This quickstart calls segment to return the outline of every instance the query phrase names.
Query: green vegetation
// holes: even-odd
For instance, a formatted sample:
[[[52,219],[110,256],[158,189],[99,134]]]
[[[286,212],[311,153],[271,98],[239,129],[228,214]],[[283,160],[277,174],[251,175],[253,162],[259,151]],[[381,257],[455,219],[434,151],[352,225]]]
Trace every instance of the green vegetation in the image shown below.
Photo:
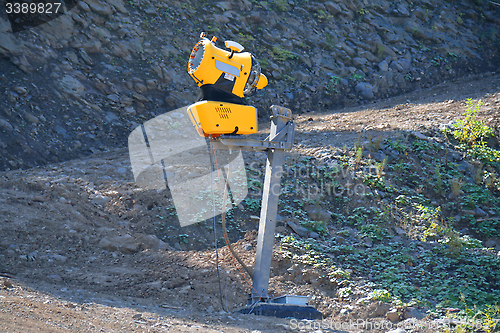
[[[244,32],[240,32],[238,35],[238,42],[244,46],[244,47],[248,47],[248,46],[253,44],[253,41],[255,41],[255,39],[252,35],[243,33]]]
[[[484,145],[484,140],[485,138],[493,136],[493,130],[490,128],[484,125],[484,121],[477,120],[477,114],[483,104],[480,100],[476,103],[470,98],[466,102],[466,107],[465,118],[457,120],[451,133],[456,139],[471,146],[477,145]]]
[[[391,302],[397,307],[402,304],[418,304],[427,306],[433,311],[442,315],[445,308],[457,308],[461,310],[453,316],[478,319],[485,332],[494,332],[499,313],[497,302],[500,297],[500,257],[491,249],[485,248],[485,239],[500,236],[500,198],[498,161],[489,157],[499,153],[498,149],[486,143],[496,133],[476,118],[480,105],[468,100],[464,118],[446,133],[465,157],[464,161],[457,163],[459,153],[436,140],[425,139],[406,133],[384,140],[378,138],[335,153],[334,163],[325,164],[308,157],[299,158],[289,166],[280,202],[280,214],[292,217],[311,231],[320,230],[320,239],[294,236],[279,236],[282,255],[294,262],[319,269],[322,280],[337,286],[337,295],[341,298],[350,298],[358,282],[354,277],[367,279],[372,289],[370,298]],[[312,221],[307,206],[312,204],[331,211],[331,219],[325,222]],[[386,152],[389,156],[374,160],[366,149]],[[475,212],[478,207],[487,212],[488,217],[478,217]],[[465,325],[461,332],[472,332]]]
[[[332,76],[331,76],[326,88],[327,92],[331,94],[332,93],[338,93],[337,86],[340,82],[341,78],[335,75],[334,75]]]
[[[333,16],[323,10],[318,10],[315,14],[316,18],[320,21],[328,21],[334,18],[333,17]]]
[[[290,51],[282,48],[278,46],[274,46],[270,51],[271,58],[281,61],[294,60],[299,58]]]

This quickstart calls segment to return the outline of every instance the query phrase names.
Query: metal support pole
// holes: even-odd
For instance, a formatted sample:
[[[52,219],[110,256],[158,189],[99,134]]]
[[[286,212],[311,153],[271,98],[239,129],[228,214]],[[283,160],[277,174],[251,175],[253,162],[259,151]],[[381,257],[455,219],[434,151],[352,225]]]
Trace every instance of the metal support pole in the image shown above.
[[[252,303],[261,300],[267,301],[269,299],[268,290],[273,246],[277,215],[278,201],[281,188],[280,182],[283,171],[284,155],[284,148],[276,148],[274,149],[269,149],[267,159],[260,218],[253,280]],[[269,138],[273,138],[278,133],[286,126],[287,121],[291,119],[291,113],[289,109],[284,108],[277,106],[272,106],[272,119]]]

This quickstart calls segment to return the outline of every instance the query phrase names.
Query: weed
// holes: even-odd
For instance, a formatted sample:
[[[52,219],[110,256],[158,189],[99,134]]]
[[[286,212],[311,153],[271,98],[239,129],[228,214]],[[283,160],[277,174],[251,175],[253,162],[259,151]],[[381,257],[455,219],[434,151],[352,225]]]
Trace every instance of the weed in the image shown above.
[[[476,103],[470,98],[466,102],[466,112],[464,113],[465,119],[460,119],[455,123],[454,128],[451,133],[456,139],[464,143],[471,145],[477,144],[484,145],[484,139],[493,135],[492,129],[484,125],[484,121],[477,120],[477,114],[480,110],[480,107],[485,104],[480,100]]]
[[[352,293],[353,292],[351,287],[343,287],[338,290],[338,297],[341,298],[348,298]]]
[[[392,300],[392,296],[391,298],[390,292],[384,289],[377,289],[375,290],[374,290],[367,296],[371,298],[371,299],[386,302],[391,302]]]
[[[388,233],[387,229],[386,229],[374,224],[368,224],[363,226],[362,226],[360,230],[360,235],[364,237],[368,237],[372,239],[373,240],[378,240],[380,241],[387,237]]]
[[[358,22],[361,22],[362,21],[364,16],[369,13],[369,10],[365,8],[362,8],[356,11],[356,12],[358,16]]]
[[[463,184],[463,183],[462,179],[452,179],[450,182],[450,188],[452,192],[453,197],[458,197],[461,193],[461,188]]]
[[[289,75],[285,74],[281,76],[283,77],[282,78],[288,82],[291,83],[293,83],[297,80]]]
[[[287,0],[275,0],[273,3],[276,9],[281,12],[285,12],[289,10],[290,10],[290,6]]]
[[[340,77],[336,76],[337,75],[332,75],[329,80],[326,89],[327,87],[327,91],[331,93],[336,92],[337,94],[338,90],[336,88],[340,81]]]
[[[242,45],[248,45],[252,43],[255,39],[252,35],[242,33],[241,31],[238,35],[238,38]]]
[[[380,178],[382,177],[384,168],[386,167],[388,159],[386,156],[383,161],[379,163],[376,163],[375,168],[377,177]]]
[[[353,73],[351,76],[351,79],[354,80],[359,80],[364,78],[364,74],[357,73]]]
[[[362,147],[358,147],[356,151],[356,160],[355,158],[356,164],[356,168],[359,165],[363,156],[363,149]]]
[[[316,18],[320,21],[324,21],[329,20],[333,17],[331,15],[323,10],[320,10],[315,14]]]
[[[246,208],[252,211],[259,211],[261,206],[261,201],[257,199],[247,197],[247,198],[244,199],[244,202],[246,206]]]
[[[270,52],[272,57],[277,60],[280,61],[284,61],[297,59],[299,58],[290,51],[282,48],[278,46],[274,46]]]
[[[384,177],[378,177],[377,175],[369,174],[363,174],[363,182],[369,187],[373,189],[377,189],[379,190],[386,191],[387,189]]]
[[[189,242],[189,235],[185,234],[180,234],[179,237],[179,242],[182,243],[188,244]]]

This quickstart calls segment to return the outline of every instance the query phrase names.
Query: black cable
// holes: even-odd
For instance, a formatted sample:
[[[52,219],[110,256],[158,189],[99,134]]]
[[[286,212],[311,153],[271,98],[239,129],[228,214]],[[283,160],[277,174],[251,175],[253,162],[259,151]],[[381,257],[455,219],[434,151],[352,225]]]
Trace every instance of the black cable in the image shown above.
[[[214,240],[214,244],[216,255],[216,265],[217,273],[219,288],[220,301],[222,309],[227,312],[224,308],[223,300],[222,295],[222,291],[220,275],[219,260],[217,241],[216,225],[215,202],[215,195],[213,177],[214,168],[214,164],[212,154],[212,142],[210,137],[209,139],[210,143],[209,148],[210,159],[211,165],[211,183],[210,185],[212,189],[213,208],[214,212],[213,217],[213,224]],[[227,298],[226,301],[227,303]]]

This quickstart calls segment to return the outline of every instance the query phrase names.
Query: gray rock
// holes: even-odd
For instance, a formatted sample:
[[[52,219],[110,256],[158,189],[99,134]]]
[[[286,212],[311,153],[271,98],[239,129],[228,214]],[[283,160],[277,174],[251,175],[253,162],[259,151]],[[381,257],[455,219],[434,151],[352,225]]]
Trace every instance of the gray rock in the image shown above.
[[[130,106],[131,107],[125,107],[123,110],[123,114],[130,116],[132,116],[136,115],[136,109],[135,111],[134,107]]]
[[[107,4],[99,1],[97,0],[84,0],[85,3],[94,11],[100,14],[109,15],[113,14],[113,8]]]
[[[344,244],[346,243],[346,239],[343,237],[339,235],[338,234],[335,238],[335,242],[338,244]]]
[[[94,64],[92,59],[85,50],[81,49],[79,52],[79,54],[82,59],[87,65],[92,66]],[[80,3],[82,3],[81,1]]]
[[[99,247],[105,250],[110,251],[119,251],[125,254],[131,254],[137,252],[139,245],[134,238],[130,235],[127,234],[123,236],[107,236],[99,242]]]
[[[40,123],[39,122],[39,119],[35,116],[27,112],[25,112],[24,117],[25,119],[31,123],[36,124]]]
[[[458,165],[457,169],[461,171],[463,173],[473,170],[475,168],[470,163],[464,160],[462,160]]]
[[[415,318],[419,320],[423,319],[425,316],[425,312],[421,310],[416,307],[410,307],[405,310],[404,315],[403,315],[405,319],[411,318]]]
[[[490,238],[488,239],[484,242],[484,246],[487,248],[493,248],[500,244],[500,239],[495,237],[496,238]]]
[[[401,16],[409,17],[410,15],[410,13],[408,9],[405,4],[401,3],[399,5],[398,3],[397,10],[396,8],[398,14]]]
[[[292,73],[291,76],[297,80],[303,83],[309,83],[311,80],[311,75],[305,73],[301,71],[296,71]]]
[[[13,34],[1,33],[0,34],[0,54],[2,54],[6,56],[9,56],[15,54],[20,54],[23,50],[24,48],[21,42],[20,42],[15,38]]]
[[[104,118],[106,122],[113,123],[119,123],[119,117],[115,114],[112,112],[107,112],[105,118]]]
[[[394,310],[391,310],[385,314],[385,317],[389,320],[394,323],[396,323],[400,321],[400,318],[397,310],[396,309],[392,309]]]
[[[364,238],[363,239],[363,245],[369,248],[371,248],[373,246],[373,242],[371,238],[367,237],[366,237]]]
[[[114,103],[119,103],[120,101],[120,99],[118,95],[116,94],[109,94],[111,95],[107,95],[107,99],[108,99]]]
[[[359,82],[355,87],[355,91],[358,92],[363,99],[370,100],[374,98],[373,87],[371,84],[364,82]]]
[[[142,83],[139,82],[135,84],[134,88],[137,93],[142,94],[146,92],[147,92],[148,89],[147,86]]]
[[[449,151],[447,154],[447,158],[457,162],[463,160],[462,154],[459,153],[455,151]]]
[[[392,238],[392,242],[399,243],[397,242],[402,242],[403,240],[403,238],[397,235]]]
[[[407,70],[411,69],[411,60],[409,59],[402,59],[398,61],[398,63],[403,69],[403,70],[407,71]]]
[[[137,93],[132,93],[132,96],[136,98],[139,101],[144,103],[149,102],[148,98],[141,94]]]
[[[368,317],[370,318],[379,317],[383,317],[390,309],[390,304],[383,302],[379,301],[374,303],[373,303],[369,306],[368,311]]]
[[[364,66],[368,64],[368,60],[365,58],[360,57],[356,57],[352,59],[353,65],[357,67],[362,66]]]
[[[152,90],[157,89],[158,85],[158,80],[152,79],[148,79],[150,80],[146,80],[146,83],[147,89]]]
[[[351,58],[356,56],[357,54],[355,50],[349,46],[344,43],[339,43],[341,44],[337,44],[337,48],[338,47],[346,52]]]
[[[410,135],[416,138],[423,140],[427,140],[428,138],[428,137],[420,132],[416,131],[412,131],[411,133],[410,131]]]
[[[478,207],[476,207],[475,212],[475,216],[482,217],[487,217],[488,215],[484,210]]]
[[[79,80],[72,76],[68,75],[65,75],[59,82],[60,87],[62,90],[64,92],[74,96],[79,97],[83,95],[85,91],[85,87],[83,85]]]
[[[470,215],[475,216],[475,210],[464,210],[462,211],[463,215]]]
[[[167,249],[168,249],[168,245],[164,242],[162,240],[158,239],[156,235],[140,234],[136,234],[135,242],[142,246],[143,248],[148,249],[155,251],[159,251],[157,250],[163,251]]]
[[[91,10],[90,8],[85,2],[81,1],[79,2],[78,3],[79,7],[83,10],[87,12],[90,12]]]
[[[366,51],[358,51],[358,56],[364,58],[365,58],[370,62],[374,62],[378,61],[378,58],[370,52]]]
[[[310,205],[306,207],[306,209],[308,216],[311,220],[324,222],[328,222],[331,218],[331,213],[319,207],[312,205]]]
[[[403,67],[396,61],[392,61],[389,66],[393,71],[401,72],[403,71]]]
[[[13,129],[12,125],[6,120],[1,118],[0,119],[0,128],[7,131],[12,131]]]
[[[12,32],[11,26],[9,21],[6,19],[0,18],[0,33],[3,33]]]
[[[128,12],[123,3],[123,0],[106,0],[108,3],[109,4],[113,6],[117,11],[123,14],[127,14]]]
[[[309,233],[309,230],[306,228],[302,226],[295,224],[294,222],[288,221],[287,224],[292,230],[300,236],[303,237],[308,237]]]
[[[381,152],[371,152],[370,155],[373,159],[379,162],[381,162],[388,157],[387,156],[385,153]]]
[[[384,60],[378,64],[379,70],[383,72],[387,72],[389,68],[389,65],[386,60]]]
[[[26,88],[25,88],[21,86],[17,86],[16,88],[15,86],[13,90],[20,94],[20,95],[24,96],[28,93],[27,92]]]
[[[309,233],[309,237],[315,239],[319,239],[320,235],[317,233],[312,231],[312,232]]]
[[[399,227],[395,227],[394,229],[397,234],[400,235],[404,235],[405,233],[405,231],[401,228]]]
[[[253,248],[252,244],[246,243],[248,244],[244,244],[243,247],[244,250],[249,251]]]
[[[376,53],[379,57],[386,56],[396,57],[397,56],[395,52],[389,47],[383,43],[382,42],[378,42],[377,44],[376,42]]]
[[[332,15],[336,15],[342,12],[342,11],[341,7],[337,4],[331,1],[328,1],[324,3],[326,10]]]
[[[120,167],[116,169],[116,172],[120,174],[124,174],[127,173],[127,169],[123,167]]]

